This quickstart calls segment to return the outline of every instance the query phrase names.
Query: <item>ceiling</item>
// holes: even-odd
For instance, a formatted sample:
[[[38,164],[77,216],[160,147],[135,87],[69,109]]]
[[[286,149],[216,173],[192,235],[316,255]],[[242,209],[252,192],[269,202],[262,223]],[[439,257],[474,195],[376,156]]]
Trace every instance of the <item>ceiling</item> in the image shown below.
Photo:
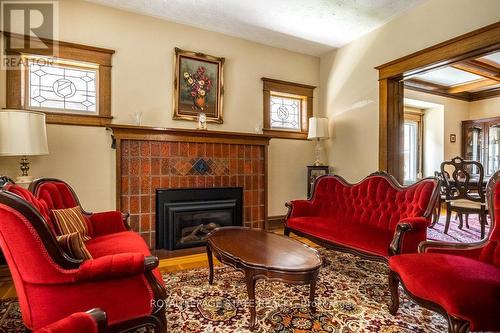
[[[338,48],[379,27],[426,0],[87,0],[92,2],[127,10],[230,35],[257,42],[298,52],[317,56],[334,48]]]
[[[473,59],[463,61],[444,67],[413,76],[405,81],[405,88],[453,98],[468,101],[472,101],[500,96],[500,50],[493,53]]]

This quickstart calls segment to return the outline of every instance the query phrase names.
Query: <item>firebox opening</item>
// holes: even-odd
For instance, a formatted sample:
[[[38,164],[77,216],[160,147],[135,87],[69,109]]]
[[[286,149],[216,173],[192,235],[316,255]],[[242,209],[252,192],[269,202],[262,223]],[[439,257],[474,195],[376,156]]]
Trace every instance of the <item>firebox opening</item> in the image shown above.
[[[156,239],[157,249],[164,248],[170,250],[199,246],[203,245],[209,233],[216,228],[224,226],[242,226],[242,187],[231,188],[181,189],[157,189]]]

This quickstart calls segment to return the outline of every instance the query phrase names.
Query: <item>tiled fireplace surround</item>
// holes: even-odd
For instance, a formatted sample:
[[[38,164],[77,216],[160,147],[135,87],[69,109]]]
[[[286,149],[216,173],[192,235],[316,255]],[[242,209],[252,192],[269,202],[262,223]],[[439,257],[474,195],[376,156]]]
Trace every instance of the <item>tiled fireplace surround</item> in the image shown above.
[[[129,212],[131,228],[143,237],[151,248],[155,249],[155,220],[156,188],[202,188],[235,186],[243,187],[243,222],[245,226],[255,228],[264,227],[265,219],[267,215],[267,146],[270,139],[262,135],[223,132],[180,130],[116,125],[112,127],[116,150],[117,174],[117,208],[124,212]]]

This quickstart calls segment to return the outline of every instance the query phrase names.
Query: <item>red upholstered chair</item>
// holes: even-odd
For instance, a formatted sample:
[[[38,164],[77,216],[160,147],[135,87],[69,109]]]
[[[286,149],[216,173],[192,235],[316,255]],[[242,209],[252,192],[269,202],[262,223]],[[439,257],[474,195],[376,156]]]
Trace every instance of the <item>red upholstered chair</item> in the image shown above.
[[[81,206],[80,202],[76,194],[69,184],[61,180],[52,178],[39,178],[32,182],[29,188],[36,198],[42,201],[46,204],[48,210],[57,209],[72,208],[76,206]],[[130,214],[113,211],[95,213],[91,213],[84,211],[82,206],[82,212],[89,217],[90,229],[93,233],[93,237],[108,235],[119,232],[131,230],[127,221]],[[53,229],[50,212],[48,222]]]
[[[166,329],[164,301],[167,294],[158,269],[158,258],[151,256],[147,246],[140,236],[124,229],[120,216],[123,231],[116,231],[119,227],[106,220],[94,219],[94,224],[103,223],[106,227],[97,226],[93,231],[98,231],[86,245],[94,258],[83,261],[70,258],[66,255],[58,244],[54,234],[49,226],[50,212],[46,201],[35,198],[31,192],[18,186],[6,184],[0,192],[0,245],[5,256],[12,275],[19,301],[24,324],[29,330],[37,330],[69,316],[74,313],[97,307],[107,312],[111,332],[120,331],[131,327],[154,326],[156,331],[163,333]]]
[[[391,254],[417,252],[418,244],[427,238],[427,228],[430,224],[431,216],[438,194],[438,181],[434,178],[427,178],[407,187],[403,187],[389,174],[382,172],[377,172],[370,175],[357,184],[349,184],[342,178],[336,175],[330,175],[317,178],[314,187],[311,200],[295,200],[288,203],[289,209],[285,224],[285,234],[294,233],[307,238],[323,246],[353,253],[376,260],[385,261]]]
[[[469,244],[463,244],[427,241],[420,244],[418,254],[404,254],[389,258],[389,283],[392,295],[391,313],[396,315],[399,305],[399,290],[398,286],[400,282],[411,299],[422,306],[442,314],[448,321],[448,329],[450,333],[462,333],[471,331],[500,331],[500,170],[491,177],[487,187],[487,196],[492,225],[490,233],[485,241]]]
[[[93,309],[86,312],[81,312],[75,313],[67,317],[34,332],[32,333],[103,333],[107,332],[107,317],[105,312],[99,309]]]

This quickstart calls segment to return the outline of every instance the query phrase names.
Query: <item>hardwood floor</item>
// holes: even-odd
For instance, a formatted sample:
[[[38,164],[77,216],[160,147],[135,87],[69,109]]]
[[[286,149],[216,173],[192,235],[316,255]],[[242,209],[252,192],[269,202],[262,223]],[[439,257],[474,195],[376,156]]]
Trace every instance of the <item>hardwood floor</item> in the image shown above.
[[[171,253],[161,252],[155,253],[160,259],[159,267],[160,271],[166,273],[189,269],[209,267],[206,254],[203,248],[198,248],[191,251],[198,253],[175,256]],[[9,273],[7,266],[0,266],[0,300],[9,298],[16,297],[16,292]],[[309,245],[313,247],[318,247],[317,245],[308,240],[292,234],[291,237]],[[283,229],[277,229],[272,231],[283,235]],[[214,264],[219,265],[220,263],[216,260],[214,260]]]

